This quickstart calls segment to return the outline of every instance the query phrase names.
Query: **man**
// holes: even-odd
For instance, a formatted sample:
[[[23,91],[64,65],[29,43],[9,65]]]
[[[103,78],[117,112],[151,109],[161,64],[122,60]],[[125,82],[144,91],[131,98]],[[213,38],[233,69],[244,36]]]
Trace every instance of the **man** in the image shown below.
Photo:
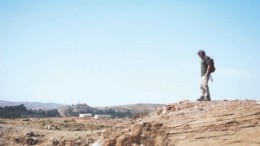
[[[196,100],[199,101],[211,101],[209,88],[208,83],[210,76],[211,72],[213,69],[213,67],[210,57],[206,56],[206,54],[204,50],[199,50],[198,55],[201,59],[201,88],[200,86],[201,91],[201,95],[199,99]]]

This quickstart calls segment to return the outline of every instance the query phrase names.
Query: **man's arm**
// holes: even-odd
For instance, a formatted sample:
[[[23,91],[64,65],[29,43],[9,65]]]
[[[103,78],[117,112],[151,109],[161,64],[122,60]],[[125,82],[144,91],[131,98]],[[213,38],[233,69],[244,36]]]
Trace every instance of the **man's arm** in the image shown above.
[[[209,75],[211,71],[212,65],[210,64],[209,63],[206,71],[206,74],[204,75],[208,76],[209,76]]]

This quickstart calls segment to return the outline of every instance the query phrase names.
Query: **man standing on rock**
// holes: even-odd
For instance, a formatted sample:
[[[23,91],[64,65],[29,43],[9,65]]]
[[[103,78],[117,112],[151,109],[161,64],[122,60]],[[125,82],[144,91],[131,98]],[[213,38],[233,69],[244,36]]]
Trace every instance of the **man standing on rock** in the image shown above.
[[[213,59],[209,58],[211,57],[206,56],[206,54],[204,50],[199,50],[198,54],[201,59],[201,88],[200,86],[201,91],[201,95],[199,99],[196,100],[199,101],[211,101],[209,88],[208,83],[209,79],[211,75],[211,73],[215,71],[214,63]]]

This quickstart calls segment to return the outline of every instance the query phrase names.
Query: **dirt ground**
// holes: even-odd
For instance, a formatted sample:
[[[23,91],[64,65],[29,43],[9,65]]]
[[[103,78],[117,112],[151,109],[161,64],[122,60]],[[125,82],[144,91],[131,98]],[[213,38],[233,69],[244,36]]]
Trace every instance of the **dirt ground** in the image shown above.
[[[182,101],[178,103],[170,104],[161,109],[142,117],[138,117],[134,119],[100,119],[72,117],[54,118],[40,118],[18,119],[11,120],[9,119],[0,119],[0,146],[32,145],[47,146],[92,146],[100,146],[101,144],[105,146],[210,146],[221,146],[225,145],[232,146],[260,146],[260,102],[249,100],[222,101],[200,102]]]

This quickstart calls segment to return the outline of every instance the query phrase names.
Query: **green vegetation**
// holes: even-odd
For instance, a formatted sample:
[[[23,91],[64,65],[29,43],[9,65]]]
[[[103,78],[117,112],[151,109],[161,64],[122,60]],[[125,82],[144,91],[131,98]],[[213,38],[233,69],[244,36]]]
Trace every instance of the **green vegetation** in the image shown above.
[[[27,110],[25,106],[24,105],[20,105],[18,106],[12,106],[0,107],[0,117],[3,118],[16,118],[21,117],[27,113]]]
[[[43,109],[35,110],[30,109],[28,110],[22,103],[21,105],[15,106],[10,106],[0,107],[0,118],[17,118],[34,117],[55,117],[60,116],[59,112],[55,109],[49,110],[41,110]]]

